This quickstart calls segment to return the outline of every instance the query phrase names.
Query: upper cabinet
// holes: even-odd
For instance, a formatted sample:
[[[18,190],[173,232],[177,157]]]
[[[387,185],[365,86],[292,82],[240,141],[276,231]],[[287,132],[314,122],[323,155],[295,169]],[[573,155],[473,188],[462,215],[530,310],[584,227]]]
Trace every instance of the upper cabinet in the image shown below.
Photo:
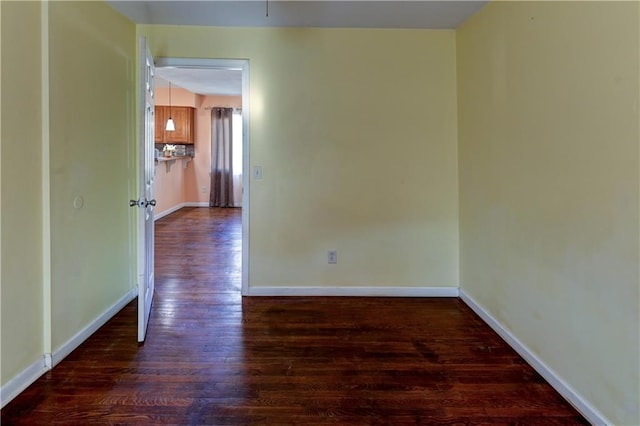
[[[194,108],[190,107],[168,106],[155,106],[155,143],[194,144],[195,136]],[[165,128],[167,120],[171,116],[175,124],[175,131],[166,131]]]

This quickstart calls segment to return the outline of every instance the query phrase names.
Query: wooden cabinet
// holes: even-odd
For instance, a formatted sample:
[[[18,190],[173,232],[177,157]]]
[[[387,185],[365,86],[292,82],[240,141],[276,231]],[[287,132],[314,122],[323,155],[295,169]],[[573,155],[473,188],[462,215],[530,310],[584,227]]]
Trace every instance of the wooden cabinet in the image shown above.
[[[166,119],[165,114],[165,107],[161,106],[155,106],[155,112],[154,116],[155,120],[155,126],[154,133],[155,143],[164,143],[164,136],[167,117]]]
[[[179,107],[173,106],[170,108],[167,106],[155,106],[155,143],[193,144],[195,140],[195,118],[194,108],[188,107]],[[165,128],[167,120],[171,116],[175,124],[176,131],[166,131]]]

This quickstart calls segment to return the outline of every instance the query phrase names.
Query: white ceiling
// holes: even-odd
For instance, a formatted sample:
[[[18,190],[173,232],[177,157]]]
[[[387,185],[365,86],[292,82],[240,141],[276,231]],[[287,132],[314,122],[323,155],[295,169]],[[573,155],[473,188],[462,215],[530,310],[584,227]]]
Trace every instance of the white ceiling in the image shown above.
[[[222,1],[185,1],[165,0],[147,1],[110,0],[106,2],[135,22],[141,24],[191,25],[210,26],[309,27],[391,28],[415,28],[448,29],[455,28],[483,7],[489,0],[418,0],[406,1],[402,0],[380,1],[361,0],[339,1],[328,0],[322,1],[305,0],[299,1],[267,0],[256,1],[248,0]],[[268,4],[269,16],[265,16]]]
[[[299,1],[263,0],[259,1],[245,0],[223,1],[219,0],[197,1],[156,0],[152,1],[107,0],[108,4],[138,24],[219,26],[234,27],[315,27],[452,29],[458,26],[482,8],[489,0],[418,0],[406,1],[402,0],[382,1],[359,0],[339,1],[327,0],[321,1],[305,0]],[[158,68],[156,73],[160,78],[157,83],[158,87],[166,86],[168,81],[194,93],[206,95],[241,95],[241,71],[196,69]]]
[[[166,68],[156,68],[156,87],[168,87],[169,80],[174,87],[180,87],[197,94],[204,95],[217,95],[232,96],[241,95],[242,91],[242,72],[237,70],[211,69]]]

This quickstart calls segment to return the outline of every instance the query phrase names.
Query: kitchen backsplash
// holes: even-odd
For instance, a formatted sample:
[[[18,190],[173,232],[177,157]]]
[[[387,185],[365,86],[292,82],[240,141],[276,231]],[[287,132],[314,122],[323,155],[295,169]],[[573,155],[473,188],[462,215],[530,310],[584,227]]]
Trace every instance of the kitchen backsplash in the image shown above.
[[[190,144],[186,145],[176,144],[170,144],[175,146],[174,156],[186,156],[195,157],[195,149],[194,145]],[[162,156],[163,156],[163,150],[166,144],[162,143],[156,143],[155,146],[156,154],[156,158]]]

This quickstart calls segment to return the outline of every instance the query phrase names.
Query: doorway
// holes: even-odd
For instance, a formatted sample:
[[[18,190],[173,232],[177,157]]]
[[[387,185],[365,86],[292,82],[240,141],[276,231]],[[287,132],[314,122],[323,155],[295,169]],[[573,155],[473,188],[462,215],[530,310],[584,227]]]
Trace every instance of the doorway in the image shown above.
[[[157,75],[161,78],[182,87],[200,97],[207,97],[217,95],[230,95],[230,92],[211,93],[212,88],[198,88],[198,81],[204,81],[203,76],[210,76],[214,79],[221,78],[224,87],[240,86],[240,105],[213,105],[200,104],[198,112],[199,118],[210,117],[212,108],[229,106],[234,108],[235,116],[241,110],[242,148],[242,190],[241,197],[242,235],[241,276],[241,294],[246,296],[249,292],[248,266],[249,258],[248,246],[249,236],[249,176],[250,164],[249,160],[250,148],[249,119],[250,115],[249,90],[249,60],[209,59],[163,58],[156,58],[155,62]],[[200,203],[186,203],[186,205],[208,206],[208,201],[203,201],[205,191],[208,199],[208,185],[202,185],[202,178],[195,189],[201,199]],[[200,139],[191,149],[198,149],[198,145],[212,142]],[[183,81],[193,75],[194,85],[190,86]],[[195,152],[194,159],[203,154]],[[178,165],[167,165],[166,167],[181,167]],[[186,161],[182,167],[189,167]]]

